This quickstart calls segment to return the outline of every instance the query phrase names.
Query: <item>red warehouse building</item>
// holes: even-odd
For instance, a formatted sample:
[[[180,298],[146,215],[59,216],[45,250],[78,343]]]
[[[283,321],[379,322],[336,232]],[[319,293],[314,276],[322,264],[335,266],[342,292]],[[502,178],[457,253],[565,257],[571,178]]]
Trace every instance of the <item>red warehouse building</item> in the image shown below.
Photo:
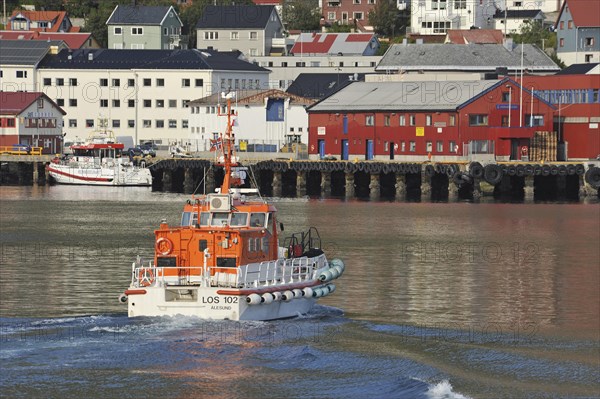
[[[523,80],[523,85],[548,102],[553,104],[556,108],[554,115],[554,129],[557,133],[559,142],[564,149],[559,159],[569,160],[582,159],[594,159],[600,155],[600,64],[575,64],[555,75],[545,76],[526,76]]]
[[[516,160],[527,154],[531,139],[537,131],[552,131],[554,110],[553,106],[509,78],[501,80],[467,81],[355,82],[308,108],[309,118],[309,153],[312,159],[329,155],[347,159],[394,159],[402,161],[421,161],[430,157],[437,161],[464,159],[471,155],[507,160]]]

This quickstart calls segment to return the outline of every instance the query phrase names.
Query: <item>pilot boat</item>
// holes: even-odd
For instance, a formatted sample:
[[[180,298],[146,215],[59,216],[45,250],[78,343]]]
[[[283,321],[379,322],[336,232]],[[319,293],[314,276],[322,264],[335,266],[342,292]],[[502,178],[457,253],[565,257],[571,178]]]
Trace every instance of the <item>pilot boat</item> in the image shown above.
[[[62,159],[56,158],[48,164],[47,170],[51,177],[59,184],[99,185],[106,186],[152,186],[152,177],[149,169],[145,168],[145,162],[141,160],[141,165],[136,165],[127,157],[121,156],[125,144],[117,142],[112,132],[108,130],[100,130],[91,133],[89,137],[82,143],[75,144],[70,147],[72,154]]]
[[[269,320],[293,317],[309,312],[317,300],[334,292],[336,287],[333,281],[344,273],[344,263],[339,259],[328,260],[321,246],[321,241],[317,228],[311,227],[303,232],[292,234],[280,242],[279,233],[284,227],[277,224],[276,207],[259,198],[248,199],[234,188],[241,181],[235,171],[241,168],[234,153],[234,139],[231,105],[232,94],[227,95],[227,112],[219,115],[227,117],[227,128],[219,138],[221,155],[216,163],[224,168],[223,184],[216,192],[187,200],[184,205],[180,225],[172,226],[163,221],[155,232],[154,257],[146,262],[139,255],[131,267],[131,284],[120,297],[120,301],[128,304],[128,317],[181,315],[218,320]]]

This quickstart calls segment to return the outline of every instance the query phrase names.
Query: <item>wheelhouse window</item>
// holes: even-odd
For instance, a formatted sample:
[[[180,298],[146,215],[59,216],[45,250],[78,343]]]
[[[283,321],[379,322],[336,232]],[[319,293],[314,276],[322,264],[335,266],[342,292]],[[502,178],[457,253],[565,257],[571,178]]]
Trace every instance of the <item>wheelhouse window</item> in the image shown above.
[[[250,218],[252,228],[253,227],[264,227],[265,225],[265,214],[263,213],[251,213]]]
[[[245,226],[247,225],[248,217],[248,213],[238,212],[237,213],[233,213],[231,216],[230,226],[235,227]]]
[[[222,226],[226,226],[228,221],[229,213],[225,212],[214,212],[212,215],[211,224],[209,225],[218,227]]]

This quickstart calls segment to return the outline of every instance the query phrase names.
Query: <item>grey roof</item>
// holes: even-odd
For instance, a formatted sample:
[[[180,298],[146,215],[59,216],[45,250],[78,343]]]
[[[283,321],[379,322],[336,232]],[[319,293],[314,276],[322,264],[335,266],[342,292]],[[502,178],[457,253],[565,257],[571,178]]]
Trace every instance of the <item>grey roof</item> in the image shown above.
[[[287,92],[293,94],[309,98],[320,99],[325,98],[341,88],[347,85],[354,79],[354,75],[350,75],[346,73],[300,73],[297,77],[289,87],[288,86]],[[357,74],[356,75],[357,80],[364,80],[365,73]]]
[[[269,70],[243,60],[239,58],[239,52],[220,52],[212,50],[185,49],[181,50],[126,50],[104,49],[81,49],[73,51],[64,50],[56,55],[49,55],[40,63],[39,68],[65,69],[202,69],[265,72]]]
[[[562,70],[555,75],[562,75],[583,74],[587,74],[591,72],[600,65],[599,63],[587,63],[583,64],[573,64]]]
[[[51,46],[59,46],[59,48],[65,48],[64,41],[43,41],[21,40],[0,40],[0,65],[28,65],[35,66],[47,53]]]
[[[312,112],[340,112],[413,111],[425,110],[432,111],[446,111],[455,110],[461,105],[483,92],[498,84],[501,80],[488,80],[472,81],[426,81],[404,82],[355,82],[349,85],[325,99],[308,108]]]
[[[499,67],[505,67],[509,70],[521,70],[521,45],[515,45],[511,51],[501,44],[395,44],[388,49],[375,69],[379,71],[446,71],[493,72]],[[532,72],[556,72],[561,69],[539,48],[530,44],[524,44],[523,67]]]
[[[110,16],[106,23],[108,25],[120,24],[121,25],[159,25],[165,17],[167,13],[172,7],[168,6],[148,6],[138,5],[134,6],[130,5],[117,5]]]
[[[260,6],[256,5],[219,6],[209,5],[204,8],[203,16],[198,21],[196,25],[196,29],[261,29],[265,28],[275,7],[271,5]]]

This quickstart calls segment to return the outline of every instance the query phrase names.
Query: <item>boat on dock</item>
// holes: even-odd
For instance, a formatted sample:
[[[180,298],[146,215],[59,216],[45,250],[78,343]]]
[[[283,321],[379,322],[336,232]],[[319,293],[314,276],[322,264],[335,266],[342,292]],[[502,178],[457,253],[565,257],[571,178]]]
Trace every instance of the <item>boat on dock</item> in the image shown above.
[[[85,142],[70,145],[70,154],[62,158],[54,158],[47,167],[48,174],[59,184],[97,185],[106,186],[152,186],[152,180],[150,170],[146,168],[143,159],[139,164],[135,164],[133,160],[126,156],[121,156],[125,145],[117,141],[112,131],[104,129],[92,132]]]
[[[232,127],[231,94],[226,96],[227,112],[219,115],[227,117],[227,128],[219,139],[221,143],[219,163],[224,169],[224,180],[218,192],[192,198],[184,204],[180,225],[172,226],[163,221],[155,232],[154,256],[146,262],[139,255],[131,267],[131,284],[120,297],[120,301],[128,304],[128,317],[187,315],[205,319],[230,320],[269,320],[293,317],[309,312],[319,298],[332,294],[337,289],[333,281],[343,274],[345,266],[341,259],[328,260],[321,246],[321,238],[315,226],[291,235],[280,241],[279,233],[283,231],[283,225],[277,222],[275,206],[266,202],[260,197],[249,199],[235,187],[241,184],[240,166],[234,153],[234,135]]]

